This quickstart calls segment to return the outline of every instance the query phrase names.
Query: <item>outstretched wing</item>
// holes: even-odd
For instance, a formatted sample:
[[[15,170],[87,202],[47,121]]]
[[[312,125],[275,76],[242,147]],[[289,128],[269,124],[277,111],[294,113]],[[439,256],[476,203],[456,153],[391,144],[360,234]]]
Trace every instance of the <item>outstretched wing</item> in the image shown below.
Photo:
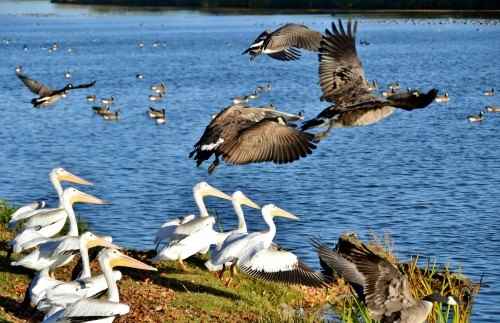
[[[44,96],[48,96],[52,94],[53,90],[47,86],[36,80],[32,79],[25,74],[20,72],[16,72],[17,77],[21,80],[30,91],[42,97]]]
[[[75,86],[72,86],[65,89],[67,90],[72,90],[86,88],[93,87],[96,83],[96,81],[94,81],[90,83],[86,83]]]
[[[319,58],[320,62],[319,71],[320,81],[320,85],[323,92],[322,100],[326,100],[330,102],[334,102],[339,105],[351,104],[362,101],[366,101],[370,95],[370,91],[367,85],[362,65],[357,55],[355,41],[355,36],[357,28],[357,22],[352,23],[349,19],[346,31],[341,21],[339,20],[338,27],[332,22],[332,31],[326,30],[321,43]]]
[[[319,50],[322,37],[321,33],[310,29],[307,26],[299,24],[289,23],[279,28],[273,32],[266,47],[279,49],[280,48],[284,49],[289,48],[299,48],[317,52]]]
[[[266,119],[241,132],[239,136],[230,142],[223,144],[221,148],[225,162],[232,164],[246,164],[254,162],[260,162],[271,161],[278,164],[289,163],[311,154],[316,147],[312,142],[314,138],[313,134],[305,133],[286,125],[278,123],[274,120]]]

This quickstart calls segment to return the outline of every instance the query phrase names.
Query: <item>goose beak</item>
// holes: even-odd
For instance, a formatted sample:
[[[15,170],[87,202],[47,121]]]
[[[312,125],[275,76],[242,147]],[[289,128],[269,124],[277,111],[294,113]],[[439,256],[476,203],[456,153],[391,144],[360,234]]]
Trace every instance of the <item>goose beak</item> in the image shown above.
[[[251,48],[247,48],[243,53],[242,51],[242,55],[246,54],[246,53],[250,52]]]
[[[87,246],[88,249],[99,246],[107,248],[117,249],[121,249],[121,247],[110,242],[108,238],[107,240],[106,237],[96,237],[95,239],[88,241]]]
[[[65,170],[62,174],[58,176],[58,179],[62,181],[65,181],[78,184],[85,185],[93,185],[93,183],[88,181]]]
[[[157,271],[157,269],[131,257],[125,255],[119,252],[119,256],[111,260],[110,259],[110,263],[111,267],[119,267],[117,266],[133,268],[142,270]]]
[[[90,204],[95,204],[99,205],[110,204],[110,203],[104,200],[98,198],[92,195],[78,191],[77,190],[78,194],[72,198],[72,203],[78,202]]]
[[[294,220],[298,220],[300,219],[296,216],[280,208],[276,207],[275,208],[273,211],[273,216],[277,217],[281,217],[290,219]]]

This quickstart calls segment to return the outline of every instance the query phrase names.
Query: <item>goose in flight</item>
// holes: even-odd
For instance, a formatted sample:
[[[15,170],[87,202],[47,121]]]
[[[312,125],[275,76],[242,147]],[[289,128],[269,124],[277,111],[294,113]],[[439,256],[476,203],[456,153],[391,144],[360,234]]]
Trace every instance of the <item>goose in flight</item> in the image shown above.
[[[363,244],[357,245],[346,239],[341,239],[341,245],[335,251],[318,241],[312,240],[322,264],[327,271],[332,269],[352,285],[364,300],[373,320],[382,322],[421,323],[425,322],[432,309],[435,302],[439,302],[453,305],[457,304],[454,298],[450,296],[446,297],[435,292],[430,293],[421,299],[415,299],[412,295],[407,277],[400,272],[398,268],[387,260],[376,254]]]
[[[290,114],[267,108],[253,108],[245,105],[238,104],[227,107],[214,117],[206,128],[202,136],[194,146],[194,150],[190,153],[189,157],[195,159],[198,166],[215,154],[215,159],[208,169],[210,175],[220,162],[218,157],[222,157],[227,164],[239,165],[262,162],[271,162],[279,164],[290,163],[311,154],[316,147],[313,143],[314,135],[300,131],[289,122],[300,120],[301,116]]]
[[[265,54],[275,59],[285,61],[298,60],[300,56],[300,49],[305,49],[311,51],[318,51],[322,37],[320,33],[310,29],[304,25],[292,23],[288,23],[280,27],[274,31],[267,30],[261,33],[247,49],[242,54],[249,54],[251,60],[255,59],[258,55]]]
[[[30,91],[39,96],[38,98],[33,98],[30,103],[35,107],[47,107],[55,103],[67,95],[68,91],[73,90],[91,87],[95,85],[95,81],[86,84],[82,84],[75,86],[70,83],[58,90],[54,90],[40,82],[31,78],[23,73],[22,69],[16,69],[16,75],[24,84]]]
[[[320,84],[323,94],[321,99],[333,103],[330,107],[326,108],[315,118],[307,121],[300,127],[303,131],[317,127],[327,127],[326,131],[316,134],[316,139],[320,140],[327,136],[332,128],[360,126],[368,125],[379,121],[390,115],[397,108],[409,111],[426,107],[434,101],[438,91],[433,89],[426,93],[416,91],[396,93],[385,98],[376,95],[372,92],[364,75],[364,70],[357,54],[355,38],[357,27],[357,22],[352,23],[349,19],[346,29],[339,19],[338,26],[332,22],[332,31],[326,29],[319,52],[319,70]]]

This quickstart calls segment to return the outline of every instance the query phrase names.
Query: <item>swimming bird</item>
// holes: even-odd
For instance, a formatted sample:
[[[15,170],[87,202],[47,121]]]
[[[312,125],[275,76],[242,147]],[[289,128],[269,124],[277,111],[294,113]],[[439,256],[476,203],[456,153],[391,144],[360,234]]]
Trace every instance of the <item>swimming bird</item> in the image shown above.
[[[486,96],[495,96],[495,89],[493,88],[489,89],[491,90],[487,90],[482,93]]]
[[[479,114],[475,115],[469,115],[467,118],[469,122],[479,122],[483,121],[484,117],[484,112],[482,111],[480,111]]]
[[[447,91],[443,94],[445,95],[440,95],[436,96],[435,101],[439,103],[444,103],[449,101],[449,95]]]
[[[452,296],[445,297],[434,291],[421,299],[415,299],[412,295],[407,277],[401,273],[395,265],[373,252],[363,244],[358,246],[347,240],[343,240],[342,252],[333,250],[317,241],[312,241],[322,263],[328,269],[332,269],[361,292],[372,320],[384,322],[419,323],[425,322],[433,307],[433,303],[440,302],[452,305],[458,304]]]
[[[322,42],[319,56],[320,64],[319,68],[320,84],[323,94],[321,99],[333,103],[333,105],[325,109],[315,118],[307,121],[301,126],[302,131],[317,127],[326,127],[327,130],[316,134],[316,140],[320,140],[326,137],[332,128],[343,127],[362,126],[372,124],[381,120],[392,114],[396,107],[407,111],[424,108],[434,101],[438,91],[434,88],[427,93],[421,93],[416,91],[397,93],[384,98],[375,95],[369,90],[362,66],[356,52],[355,38],[357,27],[357,22],[352,23],[349,19],[346,30],[339,19],[338,27],[332,22],[332,31],[327,30]]]
[[[107,296],[107,300],[86,298],[80,299],[65,308],[53,313],[42,322],[46,323],[51,322],[62,322],[87,321],[112,322],[115,317],[127,314],[131,308],[126,304],[120,303],[118,287],[112,273],[112,269],[117,266],[133,268],[142,270],[157,271],[157,269],[141,262],[131,257],[127,256],[115,249],[103,249],[98,256],[98,261],[108,286]]]
[[[137,73],[136,76],[137,79],[142,80],[144,79],[144,75],[140,73]]]
[[[87,101],[90,102],[94,102],[96,99],[96,95],[88,95],[86,98]]]
[[[220,155],[227,164],[238,165],[270,161],[277,164],[290,163],[311,154],[316,147],[313,143],[314,135],[297,130],[290,122],[299,120],[303,117],[278,111],[274,109],[267,109],[253,108],[242,105],[231,105],[223,110],[213,118],[198,141],[194,146],[194,150],[190,153],[189,157],[195,159],[198,166],[215,154],[215,159],[208,169],[210,175],[220,163],[219,159]]]
[[[208,211],[204,202],[204,197],[209,196],[216,197],[228,200],[232,200],[230,196],[210,185],[206,182],[199,182],[193,188],[193,196],[199,212],[199,218],[192,214],[171,220],[169,220],[162,224],[155,237],[156,250],[162,241],[166,241],[168,243],[184,238],[193,232],[197,231],[210,225],[215,222],[215,218],[209,215]],[[185,266],[182,263],[181,261],[181,266]]]
[[[489,112],[500,112],[500,106],[486,106],[486,111]]]
[[[300,49],[305,49],[311,51],[318,51],[321,40],[321,33],[313,30],[304,25],[289,23],[280,27],[274,31],[267,30],[261,33],[247,49],[242,54],[249,53],[251,60],[255,59],[258,55],[265,54],[275,59],[284,61],[297,60],[300,56]]]
[[[258,85],[255,90],[256,93],[268,92],[272,90],[272,86],[271,83],[268,83],[264,85]]]
[[[390,83],[388,86],[388,87],[390,90],[394,90],[396,91],[400,89],[400,85],[399,82],[392,82],[394,83]]]
[[[108,98],[102,98],[101,100],[101,104],[109,107],[114,101],[114,96],[112,96]]]
[[[154,119],[157,124],[164,124],[166,121],[166,116],[165,109],[156,109],[152,107],[149,107],[148,114],[150,118]]]
[[[74,188],[70,187],[65,189],[63,195],[63,205],[70,223],[70,228],[68,234],[64,236],[55,238],[35,237],[22,245],[22,249],[28,249],[38,247],[30,253],[17,261],[11,263],[12,266],[22,266],[39,271],[48,267],[54,268],[65,264],[73,258],[73,254],[67,252],[79,248],[77,239],[78,235],[78,229],[76,217],[73,208],[73,203],[102,204],[106,204],[106,202],[91,195],[81,192]]]
[[[156,95],[150,95],[149,98],[150,101],[154,101],[153,102],[162,100],[163,96],[164,95],[160,93]]]
[[[54,305],[63,306],[68,305],[60,300],[67,296],[78,296],[83,297],[88,296],[92,296],[108,287],[102,275],[91,278],[91,273],[88,249],[98,246],[120,249],[119,247],[113,244],[104,237],[99,237],[90,232],[86,232],[78,237],[78,244],[79,250],[68,250],[68,252],[80,252],[83,269],[80,279],[70,282],[66,282],[50,277],[49,267],[42,269],[35,277],[32,281],[27,291],[29,295],[30,303],[34,308],[40,305],[39,310],[46,312]],[[121,278],[120,274],[114,273],[114,278]]]
[[[165,94],[167,90],[167,89],[166,85],[162,82],[160,83],[158,83],[151,86],[151,90],[155,93],[160,94]]]
[[[183,260],[188,258],[197,253],[206,253],[211,245],[221,246],[225,239],[233,234],[247,233],[246,223],[242,212],[241,205],[245,205],[250,207],[259,209],[260,207],[248,198],[241,192],[235,192],[232,196],[232,200],[238,219],[238,227],[233,230],[222,232],[214,231],[215,217],[208,217],[207,221],[202,221],[206,224],[203,226],[199,226],[197,230],[194,230],[180,239],[171,242],[156,255],[151,261],[156,262],[163,260],[178,261],[182,266]],[[186,270],[184,266],[182,268]]]
[[[66,71],[64,75],[65,79],[70,79],[72,76],[70,71]]]
[[[212,257],[212,262],[214,266],[224,266],[219,275],[221,278],[226,267],[226,263],[231,263],[230,270],[232,275],[236,266],[243,272],[252,277],[258,279],[279,282],[289,284],[302,284],[312,286],[326,286],[325,278],[321,274],[312,271],[305,265],[292,253],[273,246],[273,241],[276,234],[276,226],[273,220],[274,217],[281,217],[295,220],[299,220],[296,216],[272,204],[267,204],[261,210],[263,218],[268,227],[268,230],[238,236],[223,243],[220,250],[216,251]]]
[[[119,109],[115,111],[108,111],[102,114],[100,114],[103,118],[104,120],[111,121],[116,121],[119,119],[120,109]]]
[[[100,106],[93,106],[92,108],[93,110],[97,115],[104,116],[105,114],[112,113],[110,110],[110,107],[107,105],[102,105]]]
[[[68,91],[85,88],[88,88],[94,86],[96,82],[94,81],[90,83],[74,86],[70,83],[61,89],[57,90],[52,89],[38,81],[32,79],[25,74],[21,71],[18,72],[16,67],[16,73],[17,77],[21,80],[28,89],[35,94],[40,96],[31,100],[31,104],[35,107],[46,107],[51,105],[55,103],[67,95]]]
[[[376,80],[372,80],[374,81],[368,83],[368,90],[370,91],[374,91],[378,89],[378,84]]]

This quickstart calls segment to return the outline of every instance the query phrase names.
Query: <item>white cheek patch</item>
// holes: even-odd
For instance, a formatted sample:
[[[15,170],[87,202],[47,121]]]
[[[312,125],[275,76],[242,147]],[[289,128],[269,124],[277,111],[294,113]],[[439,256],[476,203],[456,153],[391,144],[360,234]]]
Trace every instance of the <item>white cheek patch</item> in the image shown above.
[[[251,45],[250,47],[251,49],[256,48],[258,48],[262,46],[264,42],[263,40],[261,41],[260,41]]]
[[[224,142],[224,140],[223,138],[219,138],[216,143],[214,143],[203,145],[201,146],[201,150],[206,151],[214,150],[215,149],[219,146]]]

